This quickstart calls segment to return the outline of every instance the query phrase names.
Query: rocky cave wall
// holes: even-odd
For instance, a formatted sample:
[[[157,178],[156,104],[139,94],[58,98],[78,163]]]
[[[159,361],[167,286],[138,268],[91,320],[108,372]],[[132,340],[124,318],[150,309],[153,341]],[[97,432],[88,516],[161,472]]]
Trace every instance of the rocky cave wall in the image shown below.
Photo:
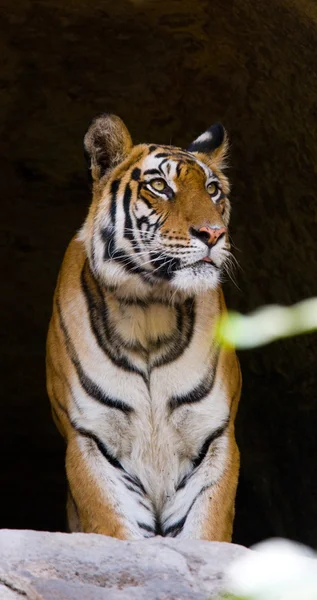
[[[1,53],[4,59],[1,76],[2,245],[5,261],[1,298],[2,331],[1,476],[1,527],[64,530],[64,446],[52,423],[45,388],[45,340],[55,282],[66,244],[84,219],[90,199],[81,140],[92,116],[109,110],[122,116],[136,141],[150,141],[186,145],[215,120],[223,121],[231,137],[232,222],[231,231],[241,269],[236,273],[237,288],[229,280],[224,287],[229,306],[244,312],[271,301],[288,304],[317,293],[316,209],[317,109],[317,8],[311,0],[268,0],[149,0],[144,2],[71,0],[2,0]],[[240,353],[244,382],[236,432],[242,459],[234,540],[245,545],[276,534],[317,546],[317,516],[316,439],[317,400],[316,335],[276,343],[255,351]]]

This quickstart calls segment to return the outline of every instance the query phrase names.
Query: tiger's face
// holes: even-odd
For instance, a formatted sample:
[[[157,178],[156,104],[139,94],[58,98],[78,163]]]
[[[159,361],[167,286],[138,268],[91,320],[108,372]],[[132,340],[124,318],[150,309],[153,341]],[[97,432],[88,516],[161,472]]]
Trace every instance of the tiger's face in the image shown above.
[[[81,233],[94,273],[110,286],[128,285],[136,291],[164,283],[177,290],[194,293],[217,287],[221,279],[221,274],[230,254],[229,250],[228,229],[230,206],[228,198],[229,184],[222,171],[223,161],[227,146],[226,134],[220,124],[213,126],[193,142],[187,151],[172,146],[142,145],[133,146],[130,136],[121,120],[109,114],[98,118],[93,122],[85,137],[85,148],[90,158],[93,181],[93,201],[85,224]]]

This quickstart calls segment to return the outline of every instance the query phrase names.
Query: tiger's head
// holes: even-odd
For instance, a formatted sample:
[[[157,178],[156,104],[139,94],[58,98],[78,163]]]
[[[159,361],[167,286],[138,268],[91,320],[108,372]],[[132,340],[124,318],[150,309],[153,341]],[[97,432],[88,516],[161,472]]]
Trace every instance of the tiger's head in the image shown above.
[[[129,132],[119,117],[107,113],[94,119],[85,136],[84,147],[89,160],[93,183],[93,200],[85,223],[78,237],[83,240],[93,273],[108,286],[124,286],[142,295],[153,286],[162,285],[191,294],[216,288],[221,280],[221,274],[230,255],[229,249],[228,228],[230,205],[228,198],[229,183],[222,171],[228,144],[224,128],[219,124],[214,125],[196,139],[186,151],[178,147],[152,144],[133,145]]]

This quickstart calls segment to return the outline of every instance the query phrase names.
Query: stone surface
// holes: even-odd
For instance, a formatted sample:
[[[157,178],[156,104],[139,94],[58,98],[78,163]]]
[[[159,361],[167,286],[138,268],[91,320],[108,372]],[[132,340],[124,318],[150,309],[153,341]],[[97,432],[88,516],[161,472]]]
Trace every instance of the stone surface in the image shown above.
[[[0,600],[20,600],[23,595],[28,600],[194,600],[210,600],[217,598],[224,585],[224,572],[232,560],[251,551],[233,544],[198,541],[183,541],[170,539],[156,538],[139,542],[124,542],[103,536],[92,534],[69,534],[27,531],[1,530],[0,535]]]
[[[66,245],[85,217],[90,198],[81,141],[90,118],[103,111],[113,111],[123,118],[137,141],[171,142],[185,146],[210,124],[221,119],[231,137],[232,222],[231,231],[241,269],[236,276],[240,291],[229,282],[224,288],[230,306],[246,312],[268,302],[289,303],[317,294],[316,203],[317,171],[317,3],[313,0],[148,0],[135,2],[104,0],[1,0],[1,52],[0,143],[2,179],[1,202],[1,242],[5,261],[1,280],[0,313],[3,318],[1,345],[1,412],[0,439],[2,506],[0,517],[2,527],[59,530],[65,526],[64,445],[52,422],[45,387],[44,357],[46,335],[56,277]],[[241,474],[238,494],[234,540],[247,545],[276,534],[316,546],[317,532],[316,424],[317,420],[317,348],[315,334],[240,353],[244,383],[237,423],[237,437],[241,452]]]

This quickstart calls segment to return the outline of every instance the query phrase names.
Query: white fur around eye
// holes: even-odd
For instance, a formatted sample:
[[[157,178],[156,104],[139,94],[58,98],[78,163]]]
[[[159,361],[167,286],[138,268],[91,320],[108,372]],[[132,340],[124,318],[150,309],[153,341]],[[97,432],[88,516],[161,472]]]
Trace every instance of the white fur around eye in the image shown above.
[[[221,194],[221,190],[219,189],[217,194],[216,195],[212,195],[211,197],[214,203],[216,203],[220,200]]]
[[[167,194],[162,192],[160,192],[153,187],[152,188],[151,182],[147,182],[146,185],[146,186],[151,192],[164,199],[165,200],[169,199],[168,198]]]

